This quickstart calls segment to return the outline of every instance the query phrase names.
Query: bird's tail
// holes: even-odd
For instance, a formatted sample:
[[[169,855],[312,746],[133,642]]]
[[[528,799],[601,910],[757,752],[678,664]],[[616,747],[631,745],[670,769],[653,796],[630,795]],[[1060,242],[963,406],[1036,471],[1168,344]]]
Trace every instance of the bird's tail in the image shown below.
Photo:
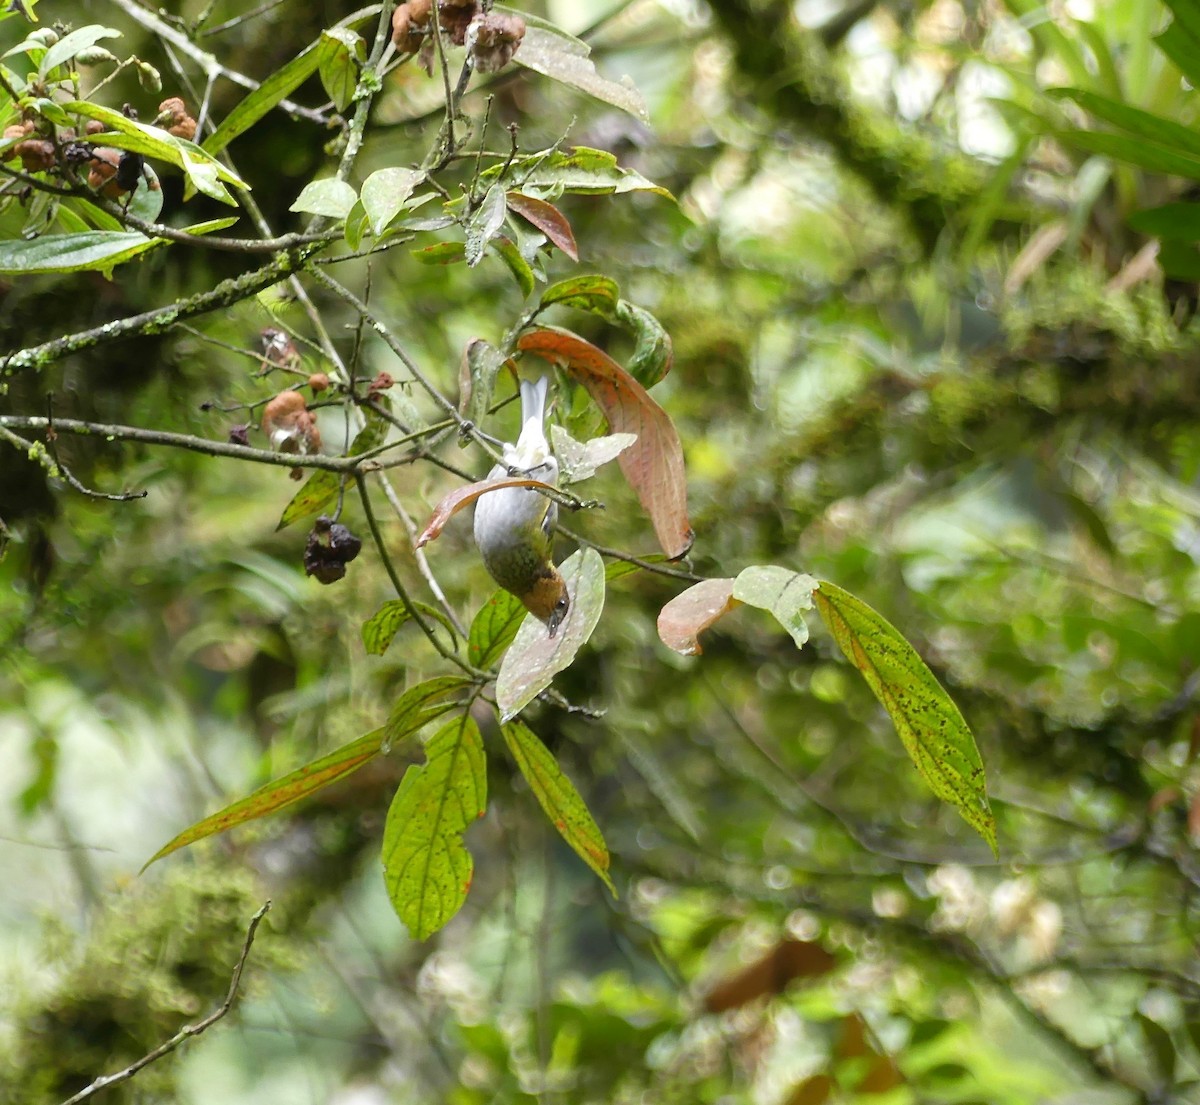
[[[543,375],[535,381],[520,380],[520,387],[522,414],[522,426],[517,445],[517,452],[524,457],[540,456],[543,460],[549,453],[549,447],[545,435],[544,425],[545,409],[549,383],[548,377]]]

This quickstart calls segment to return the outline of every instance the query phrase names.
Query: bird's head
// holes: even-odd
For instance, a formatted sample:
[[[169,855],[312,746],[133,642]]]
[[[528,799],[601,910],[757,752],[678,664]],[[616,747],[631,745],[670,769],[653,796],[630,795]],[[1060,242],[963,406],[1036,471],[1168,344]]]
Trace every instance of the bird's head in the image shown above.
[[[565,619],[569,610],[570,602],[565,582],[561,575],[553,565],[546,565],[544,569],[538,573],[530,587],[519,596],[527,609],[548,626],[550,637],[554,637]]]

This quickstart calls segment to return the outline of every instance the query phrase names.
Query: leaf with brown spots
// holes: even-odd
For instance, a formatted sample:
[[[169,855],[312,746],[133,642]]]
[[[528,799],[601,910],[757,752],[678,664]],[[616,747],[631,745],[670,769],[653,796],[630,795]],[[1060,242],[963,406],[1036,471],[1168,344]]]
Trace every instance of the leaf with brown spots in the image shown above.
[[[460,487],[447,494],[437,505],[428,523],[417,539],[415,548],[420,548],[438,537],[451,517],[484,494],[495,490],[513,487],[539,488],[554,492],[558,489],[541,481],[528,478],[502,478],[484,480]]]
[[[685,555],[695,538],[687,516],[687,491],[682,448],[672,421],[641,384],[602,351],[574,333],[557,328],[543,327],[526,331],[518,341],[518,349],[559,364],[585,387],[607,418],[613,433],[634,433],[638,440],[618,458],[621,469],[650,518],[663,551],[673,560]]]
[[[988,801],[984,766],[970,729],[954,702],[912,646],[885,618],[857,598],[828,581],[821,581],[812,599],[841,650],[859,671],[891,717],[908,754],[934,794],[953,805],[998,856],[995,820]]]
[[[603,835],[575,786],[562,771],[553,755],[533,732],[518,719],[502,724],[502,732],[515,761],[545,813],[565,841],[600,878],[615,898],[617,894],[609,874],[610,857]]]
[[[183,847],[241,824],[275,812],[310,795],[359,769],[380,752],[384,738],[384,728],[379,728],[280,778],[266,784],[245,798],[196,823],[175,837],[151,857],[143,868]]]
[[[466,829],[486,811],[486,760],[481,734],[470,714],[465,714],[440,729],[425,745],[426,763],[408,768],[388,812],[382,847],[385,887],[394,908],[414,939],[424,940],[441,928],[461,909],[471,883],[474,862],[462,839]]]

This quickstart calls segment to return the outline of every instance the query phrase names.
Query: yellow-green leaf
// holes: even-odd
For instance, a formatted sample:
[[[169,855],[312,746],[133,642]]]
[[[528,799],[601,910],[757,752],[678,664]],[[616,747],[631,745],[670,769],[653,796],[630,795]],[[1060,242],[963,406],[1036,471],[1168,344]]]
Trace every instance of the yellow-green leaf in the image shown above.
[[[798,647],[803,647],[809,637],[809,630],[802,613],[813,608],[813,593],[818,584],[814,577],[777,566],[748,567],[736,576],[731,594],[737,601],[763,609],[773,614],[789,633]]]
[[[466,713],[439,730],[425,746],[426,764],[409,767],[389,809],[382,847],[385,886],[393,906],[415,939],[424,940],[445,925],[461,908],[471,884],[474,863],[462,840],[466,829],[486,811],[486,762],[482,738],[474,720]]]
[[[383,655],[402,626],[414,617],[414,610],[426,618],[432,618],[447,628],[453,638],[453,630],[444,614],[428,604],[410,600],[393,599],[386,602],[379,609],[362,627],[362,638],[366,651],[372,655]]]
[[[907,751],[923,778],[937,796],[952,804],[998,855],[995,823],[987,795],[984,767],[973,736],[959,709],[915,650],[887,620],[859,599],[831,583],[821,580],[812,599],[842,651],[860,672],[891,717]]]
[[[359,769],[381,751],[385,729],[379,728],[296,770],[259,788],[251,794],[193,825],[175,837],[151,857],[143,868],[183,847],[241,824],[275,812],[304,798]]]
[[[338,473],[325,469],[317,469],[311,473],[285,508],[276,527],[277,531],[298,520],[319,514],[336,502],[341,484],[341,477]]]
[[[428,680],[406,691],[393,706],[383,730],[385,751],[417,731],[428,722],[452,709],[457,703],[440,703],[435,701],[453,691],[466,687],[470,681],[461,676],[439,676]]]
[[[478,611],[469,629],[468,656],[471,664],[478,668],[487,668],[498,659],[514,638],[526,614],[525,609],[520,600],[507,591],[499,590]]]
[[[546,815],[566,842],[601,879],[615,898],[617,894],[609,874],[610,857],[603,835],[575,786],[562,771],[553,755],[533,732],[518,719],[502,725],[502,732],[514,759]]]

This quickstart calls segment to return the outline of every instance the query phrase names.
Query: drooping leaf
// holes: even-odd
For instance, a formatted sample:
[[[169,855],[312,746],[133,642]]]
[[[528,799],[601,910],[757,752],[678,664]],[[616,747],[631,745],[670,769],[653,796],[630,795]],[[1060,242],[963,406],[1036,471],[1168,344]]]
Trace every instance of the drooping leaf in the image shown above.
[[[353,187],[346,182],[335,178],[324,178],[309,182],[289,208],[290,211],[308,213],[340,220],[345,219],[359,198]]]
[[[1133,164],[1153,172],[1183,176],[1192,179],[1200,179],[1200,158],[1155,144],[1149,141],[1115,134],[1084,130],[1056,131],[1054,136],[1066,145]]]
[[[448,629],[453,637],[453,631],[445,615],[435,607],[425,603],[413,600],[406,602],[400,599],[387,600],[372,617],[363,623],[361,634],[365,650],[369,655],[383,655],[402,626],[414,617],[414,610],[427,619],[433,619]]]
[[[650,517],[662,549],[673,559],[685,555],[695,538],[687,516],[687,491],[682,449],[677,432],[668,415],[624,369],[595,346],[575,334],[558,328],[540,327],[522,333],[517,348],[563,365],[585,388],[603,411],[614,433],[635,433],[637,441],[619,456],[622,471]]]
[[[619,433],[592,439],[586,442],[578,442],[557,424],[550,424],[550,435],[554,453],[559,463],[561,480],[565,484],[582,481],[594,475],[597,468],[615,459],[636,442],[636,436],[628,433]]]
[[[673,364],[673,345],[667,332],[655,316],[643,308],[622,299],[616,303],[613,320],[633,335],[636,342],[635,349],[626,366],[627,371],[645,388],[651,388],[668,374]]]
[[[515,761],[545,813],[565,841],[600,878],[615,898],[617,894],[609,874],[610,856],[602,834],[579,792],[561,769],[553,755],[533,732],[521,720],[512,720],[502,726],[502,732]]]
[[[181,848],[244,823],[275,812],[310,795],[357,770],[381,751],[385,731],[381,727],[308,764],[259,788],[251,794],[193,825],[167,843],[147,861],[143,868]]]
[[[960,711],[912,646],[887,620],[856,597],[824,580],[812,595],[817,608],[843,653],[859,671],[889,714],[906,749],[922,777],[937,796],[955,806],[967,822],[997,851],[995,821],[988,802],[984,767],[973,736]]]
[[[618,284],[610,278],[599,274],[587,274],[569,278],[551,285],[543,292],[540,302],[542,308],[557,304],[591,311],[607,317],[614,312],[619,298]]]
[[[335,504],[341,488],[342,478],[338,473],[325,469],[317,469],[311,473],[286,506],[276,527],[276,532],[297,521],[321,514]]]
[[[416,547],[420,548],[440,535],[445,525],[453,515],[472,503],[482,494],[505,488],[538,488],[550,491],[556,490],[553,486],[537,480],[520,477],[516,478],[487,479],[457,488],[445,496],[439,501],[428,523],[416,540]]]
[[[464,254],[468,267],[475,267],[482,259],[487,245],[498,233],[503,225],[506,213],[506,202],[504,190],[497,184],[489,188],[479,205],[471,215],[466,226],[466,238]]]
[[[413,190],[424,179],[425,174],[417,170],[396,167],[381,169],[371,174],[362,185],[361,200],[374,234],[378,237],[401,211]]]
[[[505,264],[516,281],[523,295],[528,296],[532,293],[536,285],[534,271],[517,246],[506,235],[498,234],[488,245]]]
[[[408,768],[388,812],[382,848],[385,885],[392,905],[414,939],[425,940],[455,915],[465,900],[473,875],[473,861],[462,840],[468,826],[484,814],[486,806],[486,759],[478,726],[467,713],[442,728],[425,746],[426,764]]]
[[[698,640],[698,634],[708,628],[737,605],[733,596],[734,580],[729,578],[716,578],[702,581],[693,585],[670,600],[660,611],[657,621],[657,628],[660,639],[669,648],[684,655],[697,655],[703,651]]]
[[[803,647],[809,637],[809,631],[803,613],[814,608],[813,593],[819,582],[812,576],[776,566],[753,566],[743,570],[735,579],[732,594],[737,601],[769,611],[787,630],[798,647]]]
[[[578,262],[579,258],[577,244],[570,224],[564,215],[550,203],[515,191],[507,193],[507,207],[538,228],[552,242],[572,260]]]
[[[503,653],[515,636],[527,613],[521,601],[515,596],[504,590],[498,590],[480,609],[473,620],[469,631],[468,658],[473,666],[484,669],[489,668]]]
[[[477,423],[487,414],[491,406],[496,378],[506,359],[502,351],[484,339],[474,338],[467,343],[460,363],[459,380],[459,413],[468,420]]]
[[[344,111],[352,101],[357,86],[361,62],[366,58],[364,44],[360,35],[347,27],[335,27],[323,31],[319,56],[318,70],[323,87],[339,111]]]
[[[493,166],[479,175],[481,183],[489,185],[502,178],[524,194],[543,193],[539,198],[547,198],[566,192],[578,194],[610,194],[637,191],[649,191],[673,199],[670,193],[633,170],[620,167],[614,154],[585,147],[574,147],[568,150],[556,149],[517,158],[508,166]]]
[[[572,663],[578,651],[591,636],[603,609],[605,588],[604,565],[598,553],[589,547],[577,551],[559,566],[571,601],[567,615],[552,639],[545,624],[532,615],[526,617],[504,657],[497,680],[496,697],[504,723],[513,718],[552,682],[553,678]]]
[[[496,5],[495,10],[519,15],[526,24],[525,34],[513,60],[523,66],[559,82],[578,89],[595,98],[627,112],[644,122],[649,119],[644,99],[627,77],[621,83],[608,80],[599,74],[590,58],[590,47],[580,39],[568,34],[546,21],[501,5]]]
[[[60,105],[64,111],[103,122],[108,129],[89,138],[94,144],[133,151],[175,165],[184,171],[197,189],[212,198],[231,205],[236,204],[221,182],[249,191],[249,186],[202,147],[159,128],[130,119],[120,112],[86,101],[70,101]]]
[[[318,69],[325,54],[333,51],[336,45],[321,38],[286,64],[276,70],[228,112],[220,124],[203,142],[203,147],[211,154],[219,153],[232,141],[249,129],[295,90]]]
[[[437,717],[456,707],[456,702],[439,701],[448,695],[469,685],[469,680],[461,676],[438,676],[425,681],[406,691],[393,706],[383,730],[383,750],[387,751]]]

